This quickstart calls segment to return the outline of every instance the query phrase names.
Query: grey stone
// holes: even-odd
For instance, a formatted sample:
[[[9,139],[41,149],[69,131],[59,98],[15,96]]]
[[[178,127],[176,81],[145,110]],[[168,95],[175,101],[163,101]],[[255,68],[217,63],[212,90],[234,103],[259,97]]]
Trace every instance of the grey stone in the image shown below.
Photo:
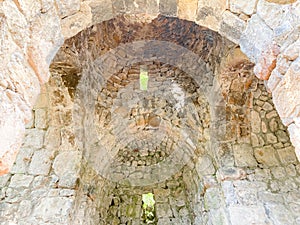
[[[52,161],[54,156],[53,152],[52,152],[48,150],[41,150],[34,152],[34,154],[31,161],[28,172],[31,174],[36,175],[48,175],[50,170]]]
[[[31,160],[32,155],[34,150],[32,149],[34,148],[21,148],[18,155],[17,156],[16,160],[11,170],[11,173],[26,173],[28,168],[29,163]]]
[[[292,18],[288,18],[289,16],[293,17],[289,14],[288,5],[280,4],[275,4],[271,2],[264,0],[259,0],[257,6],[257,15],[264,19],[264,22],[272,29],[274,29],[278,27],[285,21],[291,20]]]
[[[229,217],[226,214],[225,210],[222,208],[218,209],[214,209],[210,210],[210,219],[212,224],[227,225],[231,224],[230,223],[227,218]]]
[[[59,178],[59,186],[64,187],[70,188],[74,188],[79,175],[79,172],[81,160],[81,153],[77,151],[64,151],[66,152],[61,152],[55,159],[53,164],[53,168],[55,173]]]
[[[255,205],[257,206],[233,206],[229,207],[229,212],[231,223],[233,225],[240,225],[259,224],[269,224],[270,222],[265,213],[264,207],[259,205]]]
[[[221,23],[219,32],[224,36],[236,44],[239,43],[242,32],[245,30],[246,26],[246,22],[241,19],[237,16],[229,11],[225,11],[222,15],[222,21]]]
[[[177,14],[177,1],[175,0],[160,0],[159,3],[159,10],[162,15],[172,16],[176,16]]]
[[[195,166],[195,168],[198,174],[202,177],[202,176],[215,174],[215,168],[211,159],[209,156],[202,156],[204,157],[200,157]]]
[[[69,216],[69,214],[72,208],[72,205],[73,199],[65,197],[45,197],[47,198],[42,198],[33,211],[33,215],[37,218],[41,218],[46,221],[52,222],[53,223],[57,223],[65,221]]]
[[[252,16],[248,22],[246,29],[241,36],[240,41],[241,50],[249,57],[251,61],[256,62],[259,58],[262,52],[265,48],[267,46],[271,44],[273,39],[273,32],[264,22],[259,16],[255,14],[255,15]]]
[[[7,183],[11,176],[10,174],[7,174],[0,176],[0,188],[1,188],[5,187]]]
[[[112,1],[110,0],[99,0],[97,1],[91,1],[89,4],[90,8],[91,6],[92,18],[92,22],[95,24],[111,19],[114,15],[112,5]]]
[[[247,15],[252,15],[255,9],[256,3],[256,1],[254,0],[247,1],[239,0],[231,0],[230,3],[230,9],[232,12],[240,14],[241,13],[245,13]]]
[[[45,109],[35,109],[35,128],[42,129],[43,129],[47,128],[48,124],[47,117],[47,110]]]
[[[25,141],[23,145],[24,148],[31,148],[38,149],[42,148],[44,140],[44,137],[45,131],[37,129],[27,129],[26,132]]]
[[[233,184],[231,181],[224,181],[222,184],[222,188],[224,193],[226,206],[234,205],[238,203],[238,202]]]
[[[282,167],[273,167],[272,169],[271,167],[271,172],[275,179],[281,179],[286,177],[285,169]]]
[[[171,217],[173,216],[173,214],[169,204],[167,204],[157,203],[156,206],[156,214],[158,218]]]
[[[292,176],[293,177],[297,175],[297,173],[294,165],[292,164],[291,164],[287,166],[286,165],[285,169],[288,176]]]
[[[209,188],[206,192],[204,198],[205,206],[203,206],[207,209],[217,209],[221,207],[221,202],[222,204],[221,197],[221,192],[219,188]]]
[[[18,213],[17,215],[22,218],[29,216],[32,210],[32,202],[28,200],[24,200],[20,202],[19,206]]]
[[[80,7],[80,0],[70,0],[66,1],[60,0],[56,0],[56,4],[58,8],[58,11],[60,18],[63,18],[68,16],[74,14],[79,11]]]
[[[251,145],[247,144],[243,144],[239,145],[235,145],[233,146],[233,150],[235,161],[236,166],[241,167],[256,167],[257,165],[257,163],[253,155],[253,149]]]
[[[11,181],[9,187],[15,188],[24,187],[29,187],[31,183],[33,180],[33,176],[21,174],[16,174],[12,176]]]
[[[294,224],[294,220],[292,215],[291,213],[284,205],[276,203],[272,202],[274,203],[266,203],[265,206],[266,210],[267,208],[268,215],[272,221],[274,225],[289,224]]]

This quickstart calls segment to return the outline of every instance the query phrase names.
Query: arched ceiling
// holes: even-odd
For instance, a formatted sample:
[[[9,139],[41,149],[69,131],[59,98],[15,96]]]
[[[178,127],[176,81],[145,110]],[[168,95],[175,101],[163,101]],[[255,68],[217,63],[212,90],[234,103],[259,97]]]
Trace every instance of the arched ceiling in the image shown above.
[[[177,172],[200,152],[207,151],[211,124],[211,110],[214,111],[214,107],[224,107],[221,95],[214,81],[214,74],[218,71],[220,59],[234,45],[216,33],[193,23],[174,18],[160,16],[152,21],[138,21],[134,18],[121,16],[87,29],[65,42],[50,67],[52,73],[61,73],[75,100],[74,120],[76,124],[78,141],[83,149],[86,160],[103,176],[115,181],[141,186],[167,179]],[[149,75],[148,90],[142,91],[139,87],[139,75],[141,67],[146,67]],[[156,155],[156,159],[147,160],[147,156]]]

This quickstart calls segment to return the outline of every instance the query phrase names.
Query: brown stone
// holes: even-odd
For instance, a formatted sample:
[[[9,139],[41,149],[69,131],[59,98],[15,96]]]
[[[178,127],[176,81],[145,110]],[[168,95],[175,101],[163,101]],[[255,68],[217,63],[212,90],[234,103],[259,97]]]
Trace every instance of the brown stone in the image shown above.
[[[149,117],[149,123],[148,121],[149,126],[156,128],[159,127],[161,120],[162,119],[158,116],[153,116]]]
[[[198,0],[179,0],[178,3],[178,16],[179,18],[188,20],[192,21],[194,20],[196,16],[196,12],[198,7]]]
[[[254,154],[258,162],[264,165],[269,166],[273,166],[278,165],[278,161],[276,157],[276,150],[271,146],[265,146],[261,148],[257,148],[254,150]]]
[[[254,72],[256,76],[260,79],[264,80],[268,80],[274,68],[276,67],[277,57],[279,53],[279,46],[278,46],[275,44],[273,44],[262,51],[260,58],[256,64],[254,68]]]

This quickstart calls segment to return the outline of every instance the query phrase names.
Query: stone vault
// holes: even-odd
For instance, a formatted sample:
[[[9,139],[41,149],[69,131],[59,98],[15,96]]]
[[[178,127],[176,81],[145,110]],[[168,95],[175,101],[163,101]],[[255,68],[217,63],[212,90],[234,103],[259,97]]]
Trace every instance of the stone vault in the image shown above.
[[[3,61],[1,83],[1,140],[1,173],[7,173],[0,180],[0,202],[1,224],[146,224],[142,195],[148,193],[153,193],[155,201],[153,224],[242,224],[299,224],[299,163],[296,156],[298,147],[297,75],[299,64],[299,2],[241,1],[148,1],[20,1],[0,1],[0,8],[2,39],[0,43]],[[141,90],[141,70],[148,73],[147,89]],[[14,164],[9,173],[8,169],[15,160]],[[20,151],[15,161],[16,154],[21,145]]]

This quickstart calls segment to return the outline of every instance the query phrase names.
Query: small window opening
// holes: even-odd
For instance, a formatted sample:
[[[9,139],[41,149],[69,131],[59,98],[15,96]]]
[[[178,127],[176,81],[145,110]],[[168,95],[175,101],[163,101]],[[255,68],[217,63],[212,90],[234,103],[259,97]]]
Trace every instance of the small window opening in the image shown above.
[[[148,78],[149,80],[148,74],[148,70],[147,66],[140,66],[140,90],[146,91],[148,88]]]
[[[143,221],[145,224],[154,225],[156,221],[155,214],[155,205],[154,194],[152,193],[147,193],[142,195],[143,206],[142,204],[143,212]]]

